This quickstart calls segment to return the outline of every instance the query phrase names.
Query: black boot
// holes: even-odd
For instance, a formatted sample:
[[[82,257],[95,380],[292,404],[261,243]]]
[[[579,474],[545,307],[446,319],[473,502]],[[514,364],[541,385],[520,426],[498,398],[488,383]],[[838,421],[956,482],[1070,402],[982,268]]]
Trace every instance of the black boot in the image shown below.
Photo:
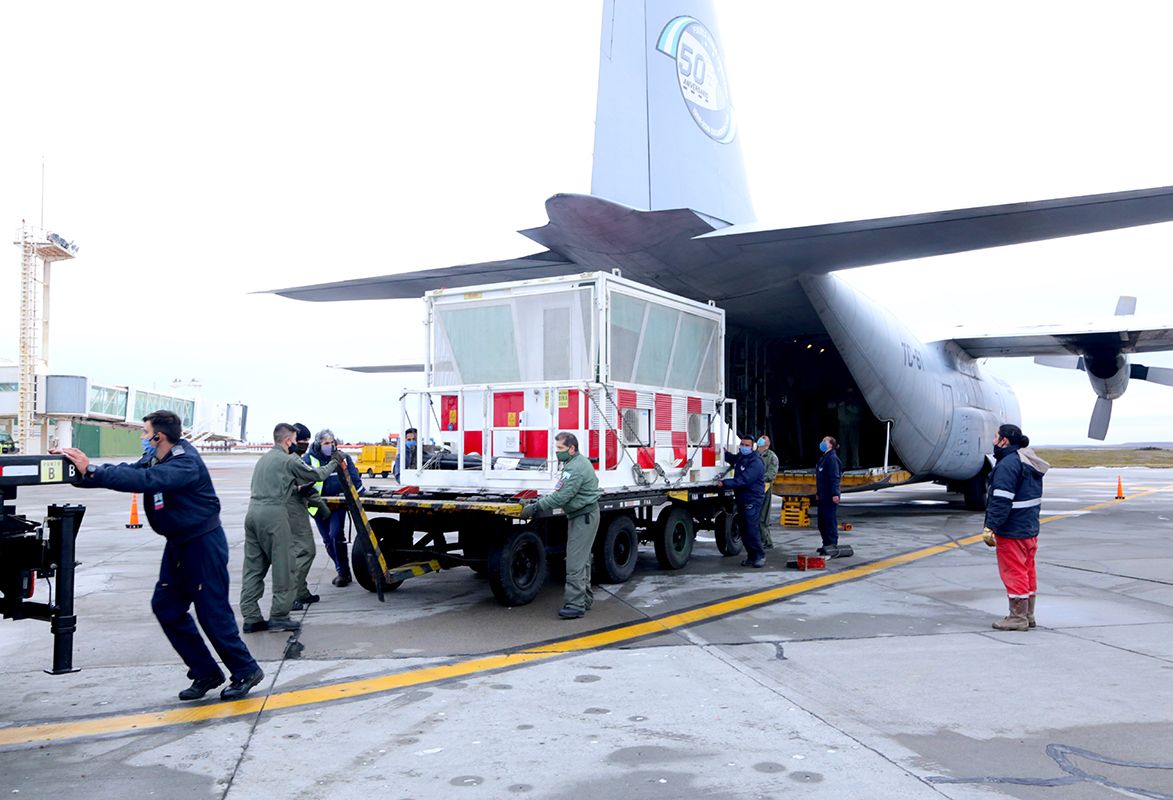
[[[349,569],[349,563],[348,547],[346,541],[336,543],[336,553],[340,569],[339,573],[332,581],[333,585],[340,588],[347,586],[351,583],[351,575]]]
[[[207,692],[219,686],[224,683],[224,676],[199,679],[194,679],[192,685],[185,689],[181,690],[178,694],[179,700],[188,701],[199,699],[206,695]]]

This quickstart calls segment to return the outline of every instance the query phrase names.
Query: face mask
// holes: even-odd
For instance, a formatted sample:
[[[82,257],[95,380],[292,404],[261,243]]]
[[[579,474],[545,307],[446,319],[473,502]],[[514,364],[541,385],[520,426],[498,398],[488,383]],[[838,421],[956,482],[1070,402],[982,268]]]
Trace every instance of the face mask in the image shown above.
[[[293,451],[300,455],[304,455],[307,451],[309,446],[307,442],[295,442],[293,446]]]
[[[753,452],[753,448],[748,446],[740,446],[739,451],[742,455],[747,455]]]
[[[152,456],[156,453],[156,448],[152,441],[154,437],[147,437],[143,436],[140,440],[145,456]]]
[[[756,443],[757,447],[764,447],[766,443],[764,439],[765,438],[759,438]]]
[[[405,442],[405,447],[410,450],[411,449],[415,447],[416,443],[415,441],[410,440]]]
[[[564,463],[570,460],[572,454],[567,451],[556,451],[556,456],[558,461]]]
[[[322,445],[320,449],[323,456],[328,457],[332,456],[335,449],[335,445]]]
[[[829,448],[828,443],[824,441],[820,443],[819,448],[821,452],[827,452]]]
[[[995,444],[993,448],[993,453],[996,459],[1001,459],[1007,453],[1008,449],[1007,447],[1003,447]]]

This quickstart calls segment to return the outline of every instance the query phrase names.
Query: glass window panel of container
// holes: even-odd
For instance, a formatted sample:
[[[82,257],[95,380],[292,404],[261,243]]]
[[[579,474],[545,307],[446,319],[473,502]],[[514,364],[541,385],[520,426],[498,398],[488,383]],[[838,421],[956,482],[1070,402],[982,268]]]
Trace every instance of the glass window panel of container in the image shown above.
[[[665,386],[666,375],[680,314],[677,310],[651,303],[641,339],[640,347],[634,382],[640,384],[651,386]]]
[[[545,380],[565,380],[571,377],[570,308],[547,308],[542,311],[543,327],[543,376]]]
[[[697,380],[697,391],[712,394],[716,394],[720,385],[718,372],[720,339],[714,322],[714,328],[708,344],[701,370]]]
[[[709,341],[715,328],[715,322],[690,313],[683,313],[678,331],[667,383],[669,387],[691,391],[697,388],[698,373],[707,350]]]
[[[611,298],[609,333],[610,345],[610,380],[621,382],[631,382],[633,378],[635,359],[639,347],[640,335],[647,306],[645,301],[619,293],[612,293]]]
[[[442,308],[437,312],[437,318],[451,348],[457,372],[461,375],[461,383],[471,384],[520,381],[520,375],[514,331],[512,310],[508,304],[490,305],[467,305]]]

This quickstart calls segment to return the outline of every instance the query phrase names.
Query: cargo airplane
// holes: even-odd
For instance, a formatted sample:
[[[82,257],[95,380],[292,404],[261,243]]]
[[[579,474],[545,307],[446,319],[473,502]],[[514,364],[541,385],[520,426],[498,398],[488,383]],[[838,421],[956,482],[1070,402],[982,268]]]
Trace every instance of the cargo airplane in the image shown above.
[[[791,228],[755,223],[743,168],[737,125],[713,8],[703,0],[606,0],[604,8],[591,194],[556,194],[545,202],[548,224],[520,232],[546,249],[529,256],[277,290],[278,295],[311,301],[420,297],[427,290],[613,269],[630,279],[725,308],[730,329],[726,342],[727,393],[738,401],[738,426],[772,432],[776,448],[793,467],[813,464],[812,446],[827,432],[838,432],[849,468],[860,467],[856,488],[874,488],[899,481],[935,480],[963,493],[968,507],[984,507],[993,433],[1001,422],[1020,422],[1019,405],[1009,385],[983,372],[979,360],[993,356],[1036,356],[1045,364],[1085,370],[1097,398],[1088,436],[1104,439],[1113,402],[1134,378],[1173,386],[1173,370],[1131,363],[1131,355],[1173,349],[1173,327],[1138,324],[1132,298],[1121,298],[1115,318],[1102,325],[969,334],[923,343],[897,317],[835,277],[836,270],[1173,221],[1173,186]]]

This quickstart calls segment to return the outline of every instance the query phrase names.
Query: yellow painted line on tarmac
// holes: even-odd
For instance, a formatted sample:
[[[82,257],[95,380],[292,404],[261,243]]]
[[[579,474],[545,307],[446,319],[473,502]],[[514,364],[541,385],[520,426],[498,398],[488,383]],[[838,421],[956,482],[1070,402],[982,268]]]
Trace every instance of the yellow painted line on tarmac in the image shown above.
[[[526,648],[517,652],[466,659],[462,661],[305,689],[285,691],[243,700],[129,714],[0,728],[0,747],[71,740],[83,737],[137,733],[170,726],[241,717],[266,711],[316,705],[539,662],[567,654],[603,648],[683,628],[759,607],[793,596],[850,581],[976,543],[982,539],[980,533],[943,544],[931,546],[832,573],[826,573],[768,589],[656,618]],[[1173,490],[1173,485],[1090,506],[1078,511],[1093,511],[1159,492]],[[1059,513],[1040,520],[1043,524],[1070,517]]]

